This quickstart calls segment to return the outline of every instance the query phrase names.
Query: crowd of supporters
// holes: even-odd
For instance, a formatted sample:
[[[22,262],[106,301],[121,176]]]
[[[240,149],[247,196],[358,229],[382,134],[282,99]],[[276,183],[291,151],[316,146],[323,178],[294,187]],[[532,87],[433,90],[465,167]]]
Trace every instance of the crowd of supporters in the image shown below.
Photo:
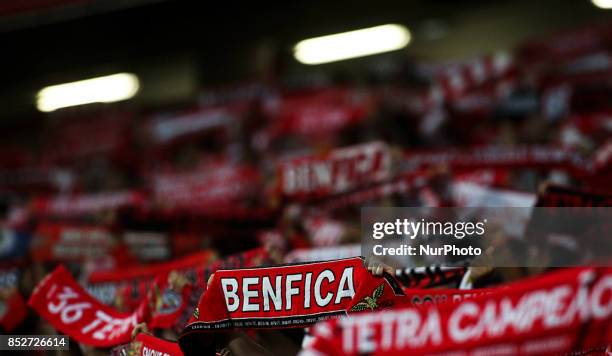
[[[510,51],[439,63],[397,62],[354,81],[328,79],[289,85],[253,80],[205,90],[193,103],[164,110],[138,110],[110,104],[92,109],[68,109],[26,135],[29,139],[0,144],[0,195],[3,211],[0,245],[0,328],[4,334],[70,335],[70,354],[132,354],[309,355],[342,354],[518,354],[603,354],[612,343],[612,269],[589,263],[587,251],[609,250],[610,231],[605,229],[585,245],[579,234],[563,239],[563,253],[581,259],[582,267],[498,268],[483,261],[494,252],[520,253],[525,240],[538,237],[500,229],[504,244],[478,261],[414,260],[410,266],[374,263],[361,253],[361,207],[610,207],[612,201],[612,26],[603,23],[526,41]],[[518,222],[528,226],[533,215]]]

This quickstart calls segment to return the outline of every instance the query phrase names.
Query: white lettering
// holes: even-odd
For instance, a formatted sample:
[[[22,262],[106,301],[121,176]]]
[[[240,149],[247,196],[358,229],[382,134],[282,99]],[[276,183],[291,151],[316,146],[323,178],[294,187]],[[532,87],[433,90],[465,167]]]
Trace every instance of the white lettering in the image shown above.
[[[238,286],[238,281],[234,278],[222,278],[221,283],[222,287],[225,298],[227,309],[230,313],[238,310],[240,302],[237,294]],[[233,301],[230,303],[230,299]]]
[[[318,306],[323,307],[327,306],[330,302],[333,297],[333,293],[328,292],[324,299],[321,295],[321,285],[324,279],[327,279],[331,284],[335,279],[333,273],[329,270],[324,270],[316,279],[314,289],[315,300]]]
[[[276,280],[275,284],[276,292],[274,292],[270,283],[269,277],[264,277],[263,280],[262,287],[263,293],[262,291],[264,306],[264,311],[270,311],[270,298],[274,305],[274,310],[278,311],[282,310],[282,298],[281,294],[282,286],[282,276],[278,275],[280,276],[276,276]]]
[[[286,280],[286,310],[290,310],[292,307],[292,297],[299,294],[300,290],[300,289],[296,287],[295,289],[293,286],[293,282],[297,282],[302,280],[302,275],[300,274],[290,274],[292,275],[287,275]]]
[[[250,298],[257,298],[258,294],[257,290],[251,290],[248,288],[252,285],[256,285],[259,284],[259,277],[247,277],[243,279],[243,295],[244,301],[242,310],[245,312],[252,311],[259,311],[259,304],[253,304],[250,302]]]
[[[335,304],[339,304],[343,298],[352,298],[355,294],[353,282],[353,267],[347,267],[343,272],[339,284],[338,292],[335,300]]]

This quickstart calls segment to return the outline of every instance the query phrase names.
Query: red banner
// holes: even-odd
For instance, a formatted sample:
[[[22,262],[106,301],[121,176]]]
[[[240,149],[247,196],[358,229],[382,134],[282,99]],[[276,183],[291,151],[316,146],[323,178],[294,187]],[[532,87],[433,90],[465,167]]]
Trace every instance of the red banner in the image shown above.
[[[435,74],[435,80],[441,91],[446,99],[457,99],[465,93],[478,87],[491,80],[505,75],[514,68],[513,58],[509,53],[499,52],[494,55],[490,55],[473,58],[463,63],[454,63],[443,66],[439,72]]]
[[[120,313],[102,304],[87,293],[72,277],[65,267],[61,266],[44,278],[35,289],[27,303],[60,332],[68,335],[80,343],[98,347],[109,347],[129,342],[133,328],[139,323],[145,321],[148,315],[147,303],[142,303],[140,308],[132,313]]]
[[[332,320],[317,325],[314,329],[315,340],[302,355],[354,355],[367,353],[372,355],[421,354],[464,351],[462,354],[473,355],[482,353],[489,354],[525,355],[530,354],[555,354],[582,350],[603,352],[612,339],[612,269],[575,268],[545,275],[509,285],[500,293],[494,293],[467,299],[457,303],[447,303],[427,308],[400,308],[374,313],[363,313],[339,320]]]
[[[392,279],[373,276],[364,268],[362,258],[351,258],[342,260],[283,266],[235,270],[221,270],[216,272],[208,288],[201,298],[191,320],[184,330],[181,337],[196,331],[207,331],[234,328],[272,328],[303,327],[322,320],[346,314],[353,301],[354,296],[371,296],[374,292],[379,300],[388,300],[392,303],[396,295],[401,295],[402,291]]]
[[[284,195],[294,197],[321,196],[343,193],[369,183],[379,182],[390,177],[391,173],[391,154],[387,146],[381,142],[373,142],[365,144],[338,149],[323,155],[302,157],[281,163],[279,168],[280,190]]]
[[[151,181],[153,193],[156,204],[164,210],[184,210],[212,212],[227,208],[232,208],[236,205],[250,199],[256,198],[262,191],[261,187],[263,183],[259,170],[254,167],[233,165],[225,162],[203,165],[198,169],[188,172],[176,172],[160,173],[153,176]]]
[[[349,193],[332,197],[321,202],[318,206],[321,210],[329,212],[346,208],[363,205],[373,201],[380,200],[395,194],[406,194],[417,189],[425,189],[433,175],[427,172],[419,170],[415,172],[400,175],[397,177],[382,183],[371,185],[364,189],[360,189]],[[430,201],[438,199],[432,191],[428,192]]]
[[[420,151],[414,151],[406,152],[402,164],[407,170],[444,164],[456,169],[507,168],[531,168],[535,169],[568,168],[582,171],[587,163],[584,157],[580,156],[577,152],[553,146],[531,145],[518,146],[496,145],[485,145],[464,149]]]
[[[317,136],[333,133],[356,124],[365,119],[372,110],[375,104],[375,99],[369,92],[359,90],[339,88],[328,88],[330,89],[319,90],[282,97],[278,101],[272,100],[265,105],[264,109],[271,116],[276,119],[269,133],[275,138],[287,134],[294,135]]]
[[[130,157],[131,152],[129,148],[131,136],[129,122],[134,119],[134,114],[129,112],[106,112],[102,114],[95,114],[66,119],[62,121],[55,122],[44,135],[45,140],[43,154],[43,161],[48,162],[70,162],[98,156],[113,156],[120,161]]]
[[[109,210],[114,210],[126,207],[132,207],[139,206],[144,201],[144,197],[141,192],[133,191],[118,191],[114,192],[108,192],[93,194],[87,194],[67,196],[62,196],[51,198],[38,198],[33,201],[33,208],[36,213],[43,215],[47,215],[67,217],[94,214]]]
[[[113,232],[106,227],[94,225],[82,225],[51,222],[44,222],[39,224],[35,231],[30,251],[33,259],[39,261],[83,261],[86,259],[93,259],[119,255],[121,251],[119,242],[114,236]]]
[[[612,39],[612,25],[605,23],[602,25],[591,25],[565,31],[541,38],[530,40],[524,43],[519,47],[518,51],[523,60],[528,64],[527,68],[533,67],[538,68],[535,64],[544,64],[543,69],[548,69],[550,66],[549,60],[554,58],[554,61],[566,60],[572,58],[601,49],[607,49]]]
[[[152,117],[146,128],[149,134],[151,141],[155,144],[164,144],[188,138],[193,138],[212,130],[228,128],[235,125],[239,124],[240,118],[243,114],[245,107],[238,105],[232,106],[200,107],[200,106],[180,112],[158,114]]]

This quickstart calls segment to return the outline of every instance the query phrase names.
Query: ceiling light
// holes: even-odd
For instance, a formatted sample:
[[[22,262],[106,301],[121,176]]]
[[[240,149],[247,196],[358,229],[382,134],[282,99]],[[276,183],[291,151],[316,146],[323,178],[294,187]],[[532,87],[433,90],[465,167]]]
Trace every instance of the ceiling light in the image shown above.
[[[396,24],[388,24],[379,26],[335,34],[303,40],[296,44],[294,48],[294,56],[300,63],[311,65],[331,62],[370,55],[397,50],[403,48],[410,42],[411,36],[409,30],[404,26]]]
[[[124,100],[131,98],[136,94],[139,88],[139,80],[134,74],[128,73],[121,73],[111,75],[67,83],[45,87],[37,93],[37,109],[43,112],[50,112],[62,108],[92,103],[106,103]]]
[[[612,9],[612,0],[591,0],[592,3],[597,7],[603,9]]]

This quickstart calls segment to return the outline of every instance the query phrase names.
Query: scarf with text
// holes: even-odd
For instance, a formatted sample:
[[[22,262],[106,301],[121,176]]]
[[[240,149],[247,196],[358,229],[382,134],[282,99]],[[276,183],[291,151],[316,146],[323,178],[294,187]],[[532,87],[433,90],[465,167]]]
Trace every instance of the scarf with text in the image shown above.
[[[612,337],[612,269],[574,268],[567,269],[507,285],[503,293],[492,293],[454,303],[439,304],[426,308],[407,307],[374,313],[364,313],[318,324],[313,330],[315,338],[301,355],[355,355],[359,354],[390,355],[411,353],[424,354],[443,352],[462,351],[466,354],[485,353],[500,353],[517,355],[534,354],[553,354],[589,350],[603,352]]]
[[[305,199],[318,198],[348,192],[357,188],[389,179],[392,175],[392,160],[390,148],[383,142],[376,141],[337,149],[322,153],[283,160],[278,163],[278,190],[284,196],[294,199]]]
[[[377,104],[376,97],[369,92],[358,88],[342,87],[329,87],[320,89],[291,93],[285,93],[276,100],[264,103],[263,109],[266,114],[273,118],[273,124],[265,131],[265,135],[272,141],[289,135],[315,138],[328,137],[344,129],[355,126],[366,119],[375,108]]]
[[[577,176],[586,176],[592,171],[592,162],[586,157],[573,150],[565,149],[559,146],[533,145],[510,146],[506,145],[479,145],[459,150],[438,149],[434,150],[412,150],[404,152],[404,158],[401,162],[401,170],[410,171],[415,169],[440,165],[446,165],[455,170],[460,170],[491,168],[510,168],[523,169],[527,168],[541,170],[556,169],[564,169]]]
[[[37,286],[29,299],[28,304],[32,308],[59,331],[68,335],[78,342],[97,347],[109,347],[128,342],[131,338],[132,329],[139,323],[144,321],[148,318],[149,312],[146,301],[142,303],[140,308],[132,313],[121,313],[102,304],[86,292],[73,278],[63,266],[59,266],[55,271],[45,277]]]
[[[90,224],[81,224],[50,221],[44,221],[39,223],[34,232],[30,252],[33,259],[37,261],[45,262],[50,261],[73,262],[79,262],[90,259],[97,259],[110,258],[118,262],[126,259],[124,246],[120,243],[115,234],[109,227],[105,226]]]
[[[193,316],[183,331],[181,337],[197,331],[210,331],[237,328],[272,328],[303,327],[322,320],[346,314],[355,298],[375,295],[376,299],[393,304],[396,295],[401,295],[402,291],[392,278],[374,277],[364,268],[362,258],[351,258],[342,260],[261,268],[234,270],[220,270],[215,273],[206,291],[201,297]]]

